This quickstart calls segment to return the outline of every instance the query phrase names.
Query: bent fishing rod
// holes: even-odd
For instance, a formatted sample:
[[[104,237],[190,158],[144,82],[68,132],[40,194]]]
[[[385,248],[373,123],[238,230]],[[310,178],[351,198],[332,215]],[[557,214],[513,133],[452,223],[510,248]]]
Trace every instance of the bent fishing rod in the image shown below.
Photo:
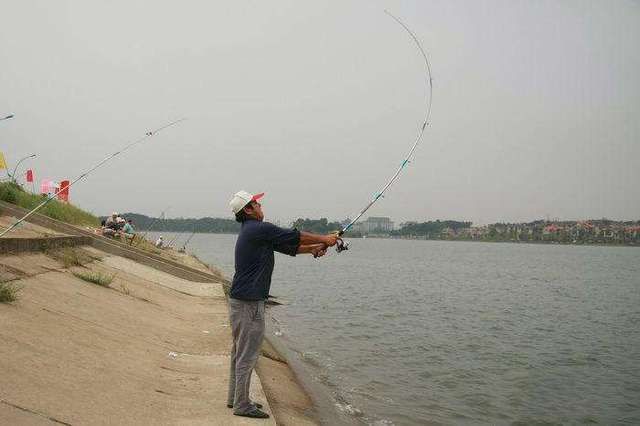
[[[0,233],[0,238],[2,237],[14,229],[34,213],[54,199],[58,193],[63,192],[79,181],[87,177],[91,173],[112,159],[133,147],[134,146],[141,143],[154,136],[163,130],[186,120],[186,118],[181,118],[181,119],[171,122],[153,130],[146,132],[145,135],[134,141],[128,144],[121,149],[109,155],[88,170],[81,174],[68,184],[59,189],[57,193],[49,194],[44,201],[31,210],[24,216],[8,228]]]
[[[426,110],[423,122],[416,138],[409,151],[395,172],[382,188],[378,191],[364,208],[357,214],[355,218],[337,233],[338,237],[343,235],[381,198],[383,198],[385,193],[398,178],[402,172],[410,162],[418,145],[422,141],[426,127],[430,125],[430,120],[432,105],[433,85],[433,81],[430,63],[426,53],[419,40],[412,30],[398,18],[386,10],[384,12],[393,19],[406,30],[413,40],[420,52],[424,60],[427,73],[428,100],[426,100]],[[339,238],[335,249],[339,253],[348,249],[348,243]]]

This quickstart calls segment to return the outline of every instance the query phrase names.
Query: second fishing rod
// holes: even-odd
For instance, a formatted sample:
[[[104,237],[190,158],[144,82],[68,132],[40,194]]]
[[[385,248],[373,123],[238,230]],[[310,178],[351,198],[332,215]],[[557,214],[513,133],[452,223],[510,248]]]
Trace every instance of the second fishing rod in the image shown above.
[[[68,184],[59,189],[58,193],[67,191],[72,186],[85,178],[97,169],[109,161],[114,158],[135,146],[145,141],[154,136],[163,130],[175,125],[187,119],[182,117],[182,119],[176,120],[150,131],[146,132],[145,135],[124,146],[123,148],[109,155],[97,163],[86,171],[82,173]],[[51,201],[56,198],[57,193],[51,193],[43,201],[14,223],[9,227],[0,233],[0,238],[4,236],[16,228],[28,218]]]

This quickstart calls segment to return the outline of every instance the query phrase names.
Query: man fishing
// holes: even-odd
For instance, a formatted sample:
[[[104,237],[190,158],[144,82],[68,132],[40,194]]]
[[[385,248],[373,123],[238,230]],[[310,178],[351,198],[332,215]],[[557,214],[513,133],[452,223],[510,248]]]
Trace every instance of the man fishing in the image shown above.
[[[238,222],[242,223],[235,247],[235,272],[230,290],[229,309],[233,340],[231,352],[228,400],[227,406],[234,409],[234,415],[256,418],[269,418],[269,414],[261,410],[263,405],[249,401],[249,392],[251,375],[257,361],[264,336],[265,324],[264,316],[266,299],[268,298],[274,264],[274,251],[292,256],[305,253],[311,254],[316,258],[324,255],[328,247],[336,245],[338,238],[335,234],[321,235],[290,229],[284,229],[264,221],[264,216],[259,199],[263,197],[264,193],[253,195],[245,191],[239,191],[233,197],[229,204]]]

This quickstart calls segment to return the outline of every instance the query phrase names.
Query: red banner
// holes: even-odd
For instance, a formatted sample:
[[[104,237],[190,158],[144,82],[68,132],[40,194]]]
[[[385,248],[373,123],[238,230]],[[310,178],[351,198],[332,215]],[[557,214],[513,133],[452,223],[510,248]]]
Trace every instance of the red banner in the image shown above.
[[[34,179],[33,176],[33,172],[30,168],[26,173],[26,181],[29,183],[33,183]]]
[[[60,189],[57,193],[57,196],[59,200],[67,202],[69,201],[69,185],[70,181],[68,180],[64,180],[60,182]]]

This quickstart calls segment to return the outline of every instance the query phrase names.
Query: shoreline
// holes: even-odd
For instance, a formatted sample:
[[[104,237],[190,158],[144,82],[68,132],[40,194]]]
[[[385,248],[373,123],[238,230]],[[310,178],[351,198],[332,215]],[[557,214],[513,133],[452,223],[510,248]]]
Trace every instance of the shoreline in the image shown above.
[[[304,384],[304,381],[297,370],[293,367],[291,358],[283,354],[282,348],[278,349],[266,335],[255,371],[262,383],[264,393],[268,400],[274,417],[279,425],[289,425],[293,426],[302,425],[336,424],[326,422],[323,413],[314,396]]]
[[[267,321],[267,335],[265,339],[271,349],[275,351],[277,355],[286,360],[288,368],[302,390],[312,402],[312,410],[311,414],[319,424],[336,425],[354,425],[359,424],[355,418],[347,416],[336,408],[334,398],[330,395],[329,390],[315,379],[304,362],[295,351],[287,347],[283,339],[272,334],[274,323],[271,321]],[[265,388],[265,395],[269,391]]]

